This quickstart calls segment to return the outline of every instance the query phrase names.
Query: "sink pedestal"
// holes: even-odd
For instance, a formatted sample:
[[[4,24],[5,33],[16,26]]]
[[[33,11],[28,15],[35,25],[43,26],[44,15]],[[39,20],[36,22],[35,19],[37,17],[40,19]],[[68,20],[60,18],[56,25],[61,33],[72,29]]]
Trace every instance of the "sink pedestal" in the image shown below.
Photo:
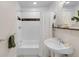
[[[51,57],[55,57],[55,53],[51,50],[50,51]]]
[[[55,57],[67,57],[63,54],[61,54],[55,53]]]
[[[51,53],[51,57],[66,57],[65,54],[61,54],[55,53],[55,52],[51,50],[50,53]]]

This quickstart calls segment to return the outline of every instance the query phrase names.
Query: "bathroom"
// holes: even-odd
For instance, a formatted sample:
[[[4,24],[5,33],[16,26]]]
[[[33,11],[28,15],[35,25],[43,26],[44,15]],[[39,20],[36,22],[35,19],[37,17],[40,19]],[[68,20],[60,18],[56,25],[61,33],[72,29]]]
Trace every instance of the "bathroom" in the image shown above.
[[[79,17],[78,19],[79,13],[79,1],[6,1],[4,2],[0,1],[0,9],[1,17],[0,24],[1,29],[0,34],[0,42],[3,42],[0,45],[1,49],[0,50],[0,57],[79,57],[79,51],[78,47],[79,43],[78,44],[79,40],[78,41],[79,37]],[[7,44],[11,42],[8,42],[9,35],[10,36],[12,36],[10,35],[14,35],[15,39],[15,42],[14,42],[16,46],[12,48],[8,49]],[[4,14],[5,12],[5,16]],[[13,44],[12,42],[11,44]]]

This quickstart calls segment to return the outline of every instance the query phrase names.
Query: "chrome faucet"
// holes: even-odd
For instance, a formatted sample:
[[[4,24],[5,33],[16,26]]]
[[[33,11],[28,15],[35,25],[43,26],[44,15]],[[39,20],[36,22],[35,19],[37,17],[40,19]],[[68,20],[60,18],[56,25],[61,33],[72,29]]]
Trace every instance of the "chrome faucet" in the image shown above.
[[[63,44],[66,43],[61,39],[59,37],[58,41]]]

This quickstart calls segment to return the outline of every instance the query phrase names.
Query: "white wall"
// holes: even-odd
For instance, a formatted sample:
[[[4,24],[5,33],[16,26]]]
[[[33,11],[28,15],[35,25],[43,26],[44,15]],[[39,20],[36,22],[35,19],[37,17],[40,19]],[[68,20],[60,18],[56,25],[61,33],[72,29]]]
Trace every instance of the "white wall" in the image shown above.
[[[61,26],[66,24],[70,26],[71,24],[70,25],[71,21],[71,13],[69,9],[67,9],[63,8],[64,2],[65,1],[58,1],[60,2],[56,2],[50,6],[49,11],[54,12],[55,16],[56,14],[56,19],[55,24],[57,25],[61,25]]]
[[[48,10],[48,7],[28,7],[24,8],[20,7],[22,8],[21,11],[24,12],[40,12],[46,10]]]
[[[25,11],[27,12],[21,12],[22,18],[40,18],[40,12],[29,12]]]
[[[18,2],[16,2],[16,8],[17,16],[21,17],[21,8]]]
[[[8,2],[0,2],[0,40],[6,40],[4,41],[0,41],[1,42],[0,45],[1,45],[0,48],[0,56],[8,56],[8,50],[9,52],[8,48],[7,43],[8,45],[8,37],[12,34],[16,33],[16,3],[14,2],[10,2],[6,1]]]
[[[58,18],[56,20],[56,24],[58,25],[65,26],[63,25],[70,26],[71,26],[72,22],[71,24],[71,19],[72,15],[70,11],[68,9],[62,8],[61,13],[58,14]]]
[[[40,39],[40,21],[22,21],[22,34],[21,32],[22,36],[22,40],[32,40],[30,41],[35,40],[38,42]]]
[[[1,26],[0,33],[0,37],[6,38],[7,36],[11,34],[16,32],[16,11],[15,7],[16,9],[15,2],[0,2],[0,20],[1,18],[0,23],[0,28]]]
[[[21,11],[22,18],[40,18],[40,12],[48,9],[47,7],[43,7],[31,8],[33,7],[29,8],[31,7],[25,7],[27,8],[22,8]]]

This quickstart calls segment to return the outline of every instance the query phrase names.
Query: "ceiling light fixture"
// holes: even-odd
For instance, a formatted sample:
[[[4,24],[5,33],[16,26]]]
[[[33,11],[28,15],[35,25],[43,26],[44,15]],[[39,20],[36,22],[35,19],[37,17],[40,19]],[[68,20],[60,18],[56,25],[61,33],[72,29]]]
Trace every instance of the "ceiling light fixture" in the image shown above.
[[[38,2],[33,2],[34,5],[38,4],[36,3]]]
[[[66,2],[64,3],[69,4],[71,2]]]

